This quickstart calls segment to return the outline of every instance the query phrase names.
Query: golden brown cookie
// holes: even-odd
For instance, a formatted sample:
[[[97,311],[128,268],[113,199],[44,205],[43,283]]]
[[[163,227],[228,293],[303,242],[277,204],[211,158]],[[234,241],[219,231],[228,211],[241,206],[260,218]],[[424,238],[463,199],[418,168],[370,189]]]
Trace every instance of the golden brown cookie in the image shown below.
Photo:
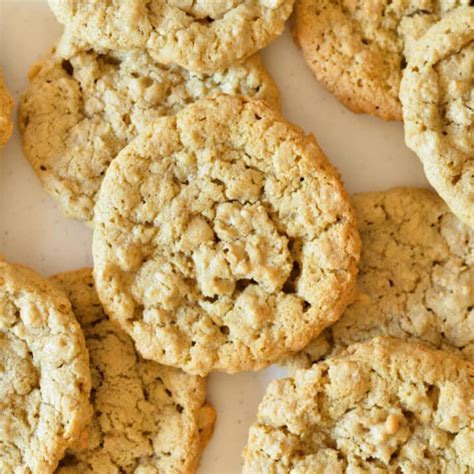
[[[258,410],[257,420],[250,429],[248,443],[244,453],[244,474],[268,473],[410,473],[469,473],[474,471],[474,365],[447,353],[432,350],[420,345],[389,338],[377,338],[371,342],[352,346],[341,356],[327,359],[308,370],[298,370],[292,378],[275,381],[271,383]]]
[[[13,128],[12,119],[13,104],[13,100],[4,82],[3,76],[0,70],[0,148],[4,146],[8,141],[12,133]]]
[[[147,49],[158,62],[165,64],[177,64],[189,70],[211,72],[226,68],[248,58],[267,45],[283,31],[285,22],[292,12],[294,0],[197,0],[153,0],[146,2],[139,0],[116,1],[96,0],[48,0],[51,8],[60,22],[64,23],[75,35],[97,46],[118,50]]]
[[[358,288],[356,299],[346,310],[340,320],[326,330],[300,353],[288,359],[287,363],[293,367],[308,367],[322,358],[342,352],[350,344],[363,341],[379,335],[391,336],[406,340],[417,339],[432,346],[455,352],[462,357],[474,361],[474,231],[458,220],[436,194],[427,190],[408,188],[399,188],[384,192],[372,192],[355,195],[353,199],[362,243],[362,252],[357,284]]]
[[[88,363],[88,355],[83,335],[65,296],[52,285],[27,268],[0,261],[0,470],[1,474],[26,473],[52,473],[66,450],[74,443],[89,421],[90,417],[89,393],[91,386],[91,376]]]
[[[455,214],[474,230],[474,7],[461,8],[447,16],[427,32],[419,44],[416,52],[412,57],[404,74],[400,94],[403,106],[406,143],[418,156],[422,162],[427,178]]]
[[[53,196],[68,217],[91,222],[97,193],[106,170],[113,158],[148,124],[160,116],[173,114],[188,104],[208,95],[220,92],[253,96],[267,101],[277,107],[279,103],[278,90],[257,55],[241,64],[210,74],[191,73],[177,66],[166,66],[156,63],[146,52],[140,51],[125,53],[93,49],[66,34],[50,57],[32,68],[30,75],[31,82],[21,99],[19,110],[19,121],[23,139],[24,152],[47,192]]]
[[[317,79],[339,99],[347,107],[355,113],[368,113],[386,120],[402,120],[402,112],[399,100],[399,89],[402,71],[415,47],[416,42],[431,25],[435,23],[447,12],[459,6],[468,5],[470,0],[394,0],[298,0],[296,4],[294,30],[296,40],[301,47],[306,60]]]
[[[359,240],[351,205],[338,174],[323,154],[313,136],[307,136],[264,103],[246,98],[222,95],[196,102],[172,117],[161,118],[120,153],[109,168],[100,191],[95,212],[93,249],[95,277],[99,296],[107,311],[132,337],[144,357],[202,375],[214,370],[233,372],[262,368],[284,355],[301,349],[327,326],[336,321],[346,306],[353,288],[359,256]]]
[[[201,454],[214,430],[215,411],[205,400],[205,379],[184,373],[179,370],[142,359],[136,352],[133,342],[116,324],[107,318],[98,299],[90,268],[57,275],[51,279],[70,298],[73,309],[84,332],[89,353],[93,384],[91,396],[94,412],[91,424],[83,435],[83,442],[69,449],[59,465],[58,474],[158,472],[163,473],[192,473],[196,468]]]

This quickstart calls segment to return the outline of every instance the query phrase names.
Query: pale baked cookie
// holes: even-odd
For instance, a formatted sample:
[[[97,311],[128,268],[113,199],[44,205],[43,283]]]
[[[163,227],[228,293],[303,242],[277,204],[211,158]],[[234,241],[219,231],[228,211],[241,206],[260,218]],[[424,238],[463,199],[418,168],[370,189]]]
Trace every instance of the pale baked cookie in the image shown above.
[[[250,429],[248,443],[244,453],[244,473],[366,473],[468,473],[474,471],[474,365],[447,353],[389,338],[378,338],[369,343],[353,345],[343,356],[328,359],[307,370],[300,370],[291,378],[271,382],[258,409],[257,421]]]
[[[70,303],[60,291],[29,269],[0,261],[0,470],[1,474],[26,473],[52,473],[67,448],[74,443],[89,421],[91,412],[89,402],[91,379],[84,337],[71,309]]]
[[[84,434],[82,446],[77,445],[69,449],[59,465],[58,473],[124,473],[140,472],[185,473],[195,472],[200,456],[212,433],[215,419],[214,409],[205,401],[205,379],[184,373],[179,370],[142,359],[136,352],[133,342],[116,324],[107,318],[98,299],[90,268],[57,275],[51,279],[67,294],[84,332],[89,353],[93,384],[91,395],[94,413],[91,425]]]
[[[106,170],[113,158],[149,123],[160,116],[173,114],[188,104],[208,95],[219,92],[252,96],[265,100],[278,108],[279,94],[276,86],[264,68],[259,57],[255,56],[244,63],[210,75],[189,72],[177,66],[163,66],[155,63],[146,52],[116,53],[109,51],[98,52],[86,46],[79,46],[67,34],[49,59],[33,67],[30,74],[31,83],[20,101],[19,120],[25,153],[46,190],[55,198],[67,216],[91,222],[97,193]]]
[[[363,0],[359,1],[343,0],[297,0],[294,30],[296,40],[301,47],[306,60],[316,77],[347,107],[354,112],[371,114],[386,120],[402,120],[402,112],[399,97],[399,89],[402,72],[408,58],[415,49],[415,43],[431,25],[438,21],[445,13],[461,5],[469,5],[470,0]]]
[[[404,74],[400,95],[402,101],[405,127],[405,137],[407,145],[416,152],[423,164],[427,178],[455,214],[472,228],[474,228],[474,7],[459,9],[431,28],[420,42],[417,52],[412,57]]]
[[[214,370],[233,372],[262,368],[281,356],[299,350],[341,315],[354,286],[360,244],[351,205],[336,170],[330,165],[313,136],[307,136],[298,128],[287,123],[278,112],[261,102],[239,97],[222,95],[196,102],[172,117],[161,118],[120,153],[109,168],[100,191],[95,212],[93,248],[95,277],[99,296],[107,311],[132,337],[144,357],[202,375]]]
[[[285,22],[290,15],[293,7],[294,0],[197,0],[154,0],[145,2],[141,0],[118,1],[94,0],[49,0],[50,5],[57,18],[61,22],[77,36],[97,46],[118,50],[147,49],[156,60],[164,64],[176,64],[190,70],[205,72],[211,72],[230,66],[247,58],[266,46],[284,30]]]
[[[378,335],[393,336],[404,340],[417,339],[435,347],[457,352],[461,356],[474,362],[474,231],[457,219],[438,196],[431,191],[419,189],[401,188],[383,192],[355,194],[353,201],[362,241],[362,253],[358,278],[358,295],[337,323],[327,329],[303,351],[287,361],[291,367],[308,367],[313,363],[330,354],[339,353],[352,343],[364,341]]]
[[[0,70],[0,148],[2,148],[8,141],[11,135],[13,128],[12,118],[13,104],[13,100],[4,82],[2,74]]]

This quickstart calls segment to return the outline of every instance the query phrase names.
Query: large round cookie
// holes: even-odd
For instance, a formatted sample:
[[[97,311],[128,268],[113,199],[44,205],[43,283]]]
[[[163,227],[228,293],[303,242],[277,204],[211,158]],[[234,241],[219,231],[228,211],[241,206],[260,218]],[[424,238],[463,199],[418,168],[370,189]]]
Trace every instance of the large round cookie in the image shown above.
[[[295,37],[302,49],[307,62],[315,75],[345,106],[357,113],[368,113],[387,120],[402,120],[402,112],[399,97],[399,89],[402,72],[408,58],[414,50],[416,42],[430,26],[436,22],[447,12],[460,5],[468,5],[470,0],[407,0],[363,0],[356,2],[349,0],[299,0],[296,5],[295,28]]]
[[[223,95],[196,102],[172,117],[160,118],[117,156],[109,168],[100,191],[95,213],[93,248],[95,277],[99,296],[107,311],[130,334],[144,357],[198,374],[205,374],[212,370],[234,372],[265,367],[280,356],[300,349],[340,316],[352,291],[359,257],[359,241],[352,209],[338,174],[326,159],[313,137],[286,122],[279,113],[261,102],[239,97]]]
[[[11,117],[13,109],[13,100],[4,82],[2,74],[0,70],[0,149],[6,144],[10,137],[12,132],[13,126]]]
[[[95,45],[118,50],[147,49],[156,60],[164,64],[176,64],[190,70],[205,72],[211,72],[230,66],[247,58],[266,46],[283,31],[285,23],[292,10],[294,0],[220,0],[216,1],[164,0],[154,0],[146,2],[142,0],[131,0],[120,2],[101,0],[49,0],[49,4],[59,20],[77,36]]]
[[[205,380],[199,377],[186,374],[177,369],[144,360],[137,354],[132,340],[113,322],[107,318],[98,299],[94,286],[91,270],[84,269],[54,276],[52,280],[64,291],[71,301],[73,309],[83,329],[89,354],[93,385],[91,395],[94,412],[92,423],[84,434],[84,443],[70,448],[59,465],[58,473],[124,473],[141,472],[182,473],[195,472],[200,455],[212,433],[215,417],[214,410],[205,401]]]
[[[405,127],[405,136],[407,145],[416,152],[423,164],[427,178],[443,199],[458,217],[474,229],[474,6],[457,10],[430,29],[419,44],[418,50],[412,57],[404,74],[400,95],[402,101]]]
[[[52,473],[66,450],[78,437],[90,419],[89,395],[91,383],[87,351],[83,335],[71,309],[71,305],[64,295],[32,271],[0,260],[0,472],[7,474],[20,473]]]
[[[474,361],[474,231],[457,219],[438,196],[431,191],[419,189],[400,188],[384,192],[360,193],[353,198],[362,244],[357,297],[337,323],[327,329],[303,351],[287,361],[294,367],[308,367],[313,363],[330,354],[339,353],[352,343],[361,342],[378,335],[393,336],[404,340],[418,339],[435,347],[457,352],[460,356]]]
[[[97,51],[65,35],[57,48],[50,57],[33,68],[30,74],[31,83],[20,101],[19,119],[25,153],[46,190],[57,200],[63,210],[69,217],[88,221],[92,220],[96,196],[107,167],[120,150],[126,145],[149,123],[161,115],[171,115],[190,103],[216,92],[254,96],[278,107],[278,90],[256,55],[244,63],[209,75],[189,72],[179,67],[158,65],[146,52],[117,53],[110,51]]]
[[[328,359],[307,370],[298,370],[294,377],[276,381],[271,383],[258,410],[257,421],[250,429],[248,443],[244,453],[245,462],[243,473],[250,474],[263,472],[302,473],[466,473],[474,471],[474,365],[449,354],[389,338],[378,338],[369,343],[353,345],[343,356]]]

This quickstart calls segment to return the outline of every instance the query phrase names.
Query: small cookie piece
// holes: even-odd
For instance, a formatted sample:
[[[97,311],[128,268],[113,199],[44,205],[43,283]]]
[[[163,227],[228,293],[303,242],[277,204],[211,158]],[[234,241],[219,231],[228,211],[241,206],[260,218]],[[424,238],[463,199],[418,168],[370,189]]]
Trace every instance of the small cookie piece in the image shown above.
[[[154,59],[163,64],[176,64],[192,71],[209,72],[221,70],[246,59],[268,45],[274,39],[283,32],[286,21],[292,11],[294,0],[222,0],[209,2],[205,0],[154,0],[146,2],[142,0],[132,0],[123,2],[100,0],[49,0],[49,4],[59,21],[65,25],[76,36],[96,46],[117,50],[127,51],[135,49],[147,49]]]
[[[245,462],[243,472],[249,474],[265,472],[292,473],[340,473],[347,472],[396,473],[466,473],[474,471],[474,365],[447,353],[431,350],[421,345],[388,338],[377,338],[371,342],[352,346],[341,356],[325,360],[307,370],[298,370],[292,378],[275,381],[270,384],[258,410],[257,421],[250,429],[248,443],[244,453]]]
[[[294,27],[295,39],[302,49],[307,62],[316,77],[328,89],[347,107],[354,112],[371,114],[386,120],[402,120],[402,112],[399,97],[399,89],[402,72],[407,60],[415,49],[416,42],[426,30],[448,12],[459,6],[468,5],[470,0],[411,0],[407,1],[395,0],[363,0],[359,1],[343,0],[297,0]]]
[[[196,102],[172,117],[161,118],[120,153],[110,166],[100,191],[95,212],[93,247],[95,281],[100,298],[111,318],[116,319],[132,337],[143,356],[200,375],[216,369],[231,373],[265,367],[279,357],[301,349],[327,326],[339,318],[351,295],[356,275],[360,244],[351,205],[338,174],[329,163],[312,136],[307,136],[264,103],[246,98],[223,95]]]
[[[57,48],[50,57],[33,68],[30,74],[31,83],[21,99],[19,111],[19,121],[23,139],[24,152],[47,192],[53,196],[68,217],[91,222],[97,193],[106,170],[113,158],[148,124],[160,116],[174,114],[189,103],[217,92],[254,96],[278,107],[279,97],[277,87],[263,67],[258,55],[243,63],[209,75],[189,72],[177,66],[164,66],[154,62],[146,52],[138,51],[127,53],[94,50],[65,34]]]
[[[116,324],[107,318],[98,299],[90,268],[57,275],[51,279],[71,300],[73,309],[84,332],[89,353],[93,384],[91,395],[94,411],[92,423],[84,434],[84,446],[72,446],[58,466],[57,474],[109,472],[131,473],[136,472],[191,473],[196,469],[200,455],[212,434],[215,418],[215,411],[205,400],[205,380],[141,358],[136,352],[133,342]]]
[[[348,345],[366,340],[379,335],[391,336],[405,340],[416,339],[435,347],[457,352],[459,356],[474,361],[474,231],[458,220],[436,194],[428,190],[404,188],[398,188],[385,192],[372,192],[355,195],[353,199],[362,242],[362,253],[358,278],[358,295],[336,324],[326,330],[299,354],[286,360],[290,367],[307,368],[322,358],[342,352]]]
[[[416,53],[412,57],[404,74],[401,87],[400,96],[403,106],[406,143],[418,156],[423,163],[425,174],[432,185],[456,215],[464,222],[474,229],[474,6],[457,10],[430,29],[419,43]]]
[[[91,377],[88,362],[88,355],[83,335],[71,309],[71,305],[64,295],[48,282],[29,269],[0,260],[0,472],[7,474],[28,472],[37,473],[52,473],[67,448],[73,444],[89,422],[91,411],[89,400]]]
[[[8,141],[12,133],[13,127],[12,119],[13,105],[13,100],[4,82],[3,76],[0,70],[0,148],[2,148]]]

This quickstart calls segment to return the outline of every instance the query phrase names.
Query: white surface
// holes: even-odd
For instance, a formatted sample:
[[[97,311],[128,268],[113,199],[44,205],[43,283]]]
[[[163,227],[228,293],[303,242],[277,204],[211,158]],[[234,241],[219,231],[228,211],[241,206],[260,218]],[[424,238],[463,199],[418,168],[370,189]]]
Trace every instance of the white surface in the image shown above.
[[[339,169],[350,192],[385,189],[399,185],[412,185],[427,186],[420,163],[404,144],[402,124],[398,123],[385,123],[375,118],[352,114],[341,105],[315,81],[288,31],[264,52],[265,63],[281,89],[283,110],[288,119],[315,134],[329,158]],[[45,275],[91,265],[91,231],[82,224],[64,218],[53,201],[42,189],[37,179],[22,154],[17,130],[3,153],[4,157],[0,162],[0,251],[8,260],[25,263]],[[253,421],[258,404],[269,381],[284,372],[279,369],[271,368],[259,373],[246,373],[234,376],[215,374],[209,378],[209,398],[217,409],[218,417],[215,433],[203,457],[200,472],[222,474],[240,472],[241,464],[240,454],[245,444],[249,426]],[[0,0],[0,61],[6,80],[18,103],[19,92],[26,86],[29,67],[44,56],[63,30],[48,9],[46,0]]]

